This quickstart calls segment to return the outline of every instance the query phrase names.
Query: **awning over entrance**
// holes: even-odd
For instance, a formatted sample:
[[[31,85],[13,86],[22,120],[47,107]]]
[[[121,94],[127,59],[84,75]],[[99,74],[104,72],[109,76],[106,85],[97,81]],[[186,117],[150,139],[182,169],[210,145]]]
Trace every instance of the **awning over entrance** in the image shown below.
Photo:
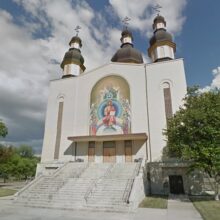
[[[68,137],[68,140],[70,140],[74,142],[86,142],[93,141],[98,142],[109,141],[113,141],[136,140],[142,140],[146,141],[147,139],[148,138],[146,133],[134,133],[132,134],[122,134],[110,135],[106,135],[88,136],[76,136]]]

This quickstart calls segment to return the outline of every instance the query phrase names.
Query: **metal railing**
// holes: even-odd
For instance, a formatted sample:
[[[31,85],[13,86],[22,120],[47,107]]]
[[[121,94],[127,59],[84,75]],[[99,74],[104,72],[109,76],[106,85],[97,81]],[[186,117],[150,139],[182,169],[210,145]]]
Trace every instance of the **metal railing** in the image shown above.
[[[122,202],[129,203],[129,200],[133,186],[135,178],[139,174],[141,166],[141,162],[138,162],[135,168],[131,178],[127,180],[126,186],[124,191],[122,199],[124,201]]]
[[[116,164],[111,164],[107,169],[103,176],[102,176],[95,180],[93,182],[86,192],[84,198],[87,204],[87,201],[89,197],[97,186],[97,183],[102,179],[108,176],[110,172],[111,172],[115,165]]]

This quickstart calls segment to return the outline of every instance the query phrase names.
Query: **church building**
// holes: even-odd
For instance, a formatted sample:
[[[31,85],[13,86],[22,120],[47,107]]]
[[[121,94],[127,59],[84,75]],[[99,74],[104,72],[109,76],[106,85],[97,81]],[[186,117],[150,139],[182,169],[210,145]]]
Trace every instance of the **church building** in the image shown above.
[[[157,15],[153,22],[153,35],[149,43],[148,54],[152,61],[151,63],[144,63],[142,55],[134,46],[132,32],[126,28],[121,32],[121,46],[112,57],[109,63],[87,72],[84,63],[84,59],[81,53],[82,41],[78,35],[73,37],[69,44],[70,48],[65,54],[61,66],[63,73],[61,79],[51,81],[50,85],[48,102],[45,126],[45,130],[41,163],[53,163],[59,161],[76,161],[102,163],[128,163],[140,160],[144,162],[158,161],[161,157],[162,151],[166,144],[165,138],[162,133],[166,127],[167,119],[172,116],[182,103],[182,100],[186,93],[186,84],[183,59],[175,59],[176,44],[173,41],[171,34],[166,31],[166,22],[163,16]]]
[[[121,46],[113,55],[109,63],[88,71],[84,65],[84,59],[81,53],[82,41],[78,34],[71,39],[69,43],[70,48],[65,54],[61,64],[63,73],[61,78],[50,82],[48,103],[46,117],[44,138],[41,161],[38,165],[35,180],[23,190],[19,192],[17,201],[27,205],[42,207],[73,209],[87,208],[122,211],[135,209],[145,196],[149,194],[163,194],[176,193],[197,194],[201,192],[201,182],[199,175],[187,176],[188,163],[162,160],[162,152],[167,143],[163,132],[167,125],[167,120],[181,107],[186,91],[186,83],[183,59],[175,59],[176,46],[171,35],[166,29],[166,22],[164,17],[157,15],[153,22],[153,35],[149,42],[148,54],[152,63],[144,63],[141,52],[134,48],[132,33],[126,26],[121,34]]]

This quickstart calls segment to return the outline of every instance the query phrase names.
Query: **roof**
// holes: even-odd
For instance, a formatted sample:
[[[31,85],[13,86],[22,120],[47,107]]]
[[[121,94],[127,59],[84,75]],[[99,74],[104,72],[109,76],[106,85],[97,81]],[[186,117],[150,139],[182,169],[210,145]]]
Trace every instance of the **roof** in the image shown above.
[[[121,48],[115,53],[111,60],[113,62],[117,62],[132,63],[136,63],[140,64],[143,63],[143,58],[141,52],[140,52],[136,49],[132,47],[134,46],[129,43],[124,43]]]
[[[146,133],[134,133],[132,134],[124,134],[106,135],[101,135],[93,136],[95,135],[81,136],[76,136],[68,137],[68,140],[70,140],[74,142],[83,142],[94,141],[98,142],[109,141],[129,140],[142,140],[146,141],[148,138]]]

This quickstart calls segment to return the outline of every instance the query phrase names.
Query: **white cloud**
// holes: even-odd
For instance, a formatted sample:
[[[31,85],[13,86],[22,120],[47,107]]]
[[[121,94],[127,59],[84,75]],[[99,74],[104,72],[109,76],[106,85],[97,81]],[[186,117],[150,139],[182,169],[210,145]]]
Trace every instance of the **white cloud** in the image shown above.
[[[212,74],[213,72],[214,79],[212,80],[211,87],[216,88],[220,88],[220,67],[215,68],[217,69],[213,69]]]
[[[82,53],[85,59],[85,66],[89,70],[110,61],[111,58],[120,45],[120,39],[121,25],[113,25],[116,21],[120,23],[123,17],[128,16],[132,18],[131,24],[131,28],[137,30],[146,36],[152,33],[151,25],[154,15],[151,14],[150,7],[155,4],[153,0],[131,1],[122,0],[118,1],[114,0],[109,0],[109,5],[100,11],[95,11],[86,1],[70,0],[13,0],[27,12],[15,18],[12,14],[0,9],[0,25],[1,29],[0,42],[0,99],[1,103],[0,116],[6,123],[9,128],[9,134],[7,139],[11,143],[29,143],[39,147],[43,136],[44,117],[47,99],[49,80],[61,77],[62,71],[57,63],[61,62],[65,53],[68,49],[68,45],[69,41],[74,34],[74,28],[77,24],[82,27],[80,34],[83,41]],[[186,3],[185,0],[174,1],[170,0],[157,1],[164,6],[162,13],[166,18],[169,30],[176,34],[181,31],[184,20],[182,13]],[[20,22],[14,22],[16,18]],[[145,53],[143,58],[147,60]]]
[[[207,92],[213,89],[217,89],[216,88],[220,89],[220,67],[218,67],[212,70],[213,78],[213,79],[210,85],[203,87],[205,88],[200,89],[201,92]]]
[[[176,1],[170,0],[157,0],[159,1],[151,0],[135,0],[131,1],[127,0],[110,0],[110,3],[114,9],[118,17],[122,20],[126,16],[131,18],[130,24],[131,28],[137,29],[141,32],[148,37],[152,35],[152,22],[155,16],[152,12],[152,7],[156,5],[156,3],[162,5],[161,14],[166,18],[168,28],[171,33],[176,34],[180,33],[182,29],[185,19],[183,15],[183,11],[185,8],[187,1],[185,0],[180,0]]]

